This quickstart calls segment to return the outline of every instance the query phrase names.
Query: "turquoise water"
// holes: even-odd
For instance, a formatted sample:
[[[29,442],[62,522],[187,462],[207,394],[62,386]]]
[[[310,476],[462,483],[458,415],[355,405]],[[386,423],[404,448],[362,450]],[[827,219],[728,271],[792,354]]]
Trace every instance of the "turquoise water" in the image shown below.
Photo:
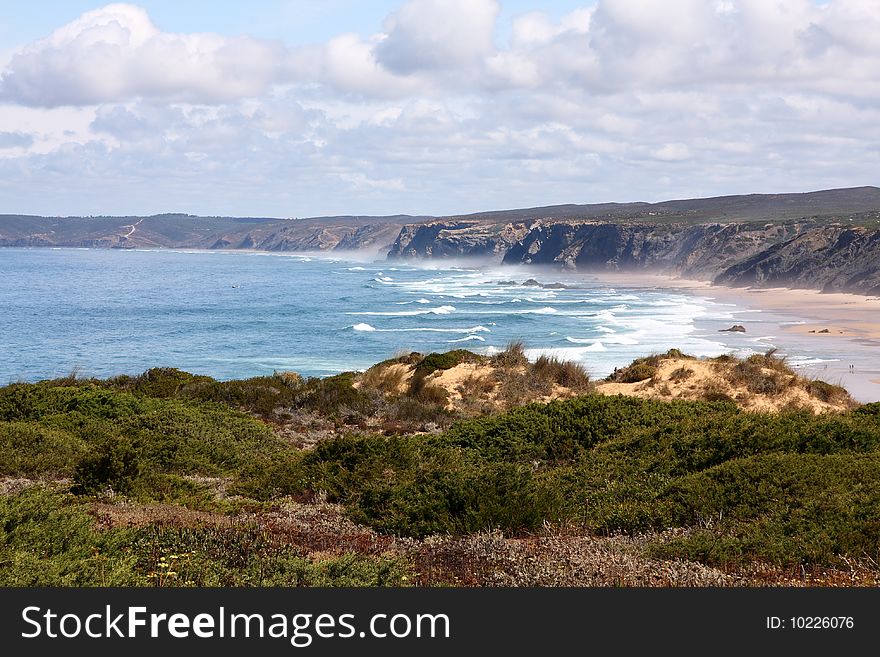
[[[773,318],[676,289],[611,288],[587,276],[525,268],[438,265],[418,266],[349,258],[242,252],[133,251],[69,249],[0,249],[0,383],[58,377],[76,370],[87,377],[139,372],[155,366],[171,366],[220,378],[239,378],[286,370],[321,376],[352,369],[362,369],[401,350],[440,351],[462,347],[489,354],[513,340],[524,340],[532,358],[543,352],[584,362],[593,375],[603,375],[634,358],[674,346],[699,356],[766,351]],[[570,289],[548,289],[521,285],[528,279],[565,284]],[[733,322],[750,324],[749,335],[718,333]],[[804,363],[821,363],[826,356],[794,351],[791,357]]]

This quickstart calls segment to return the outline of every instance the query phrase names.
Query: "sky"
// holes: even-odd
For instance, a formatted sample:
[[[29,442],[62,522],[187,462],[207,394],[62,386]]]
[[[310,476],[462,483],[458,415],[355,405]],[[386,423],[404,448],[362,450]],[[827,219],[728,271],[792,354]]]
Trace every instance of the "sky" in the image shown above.
[[[0,2],[0,212],[54,215],[149,214],[165,212],[283,217],[346,214],[451,214],[555,204],[669,199],[744,193],[793,192],[879,183],[880,143],[880,0],[369,0],[150,1],[106,5],[75,0]]]

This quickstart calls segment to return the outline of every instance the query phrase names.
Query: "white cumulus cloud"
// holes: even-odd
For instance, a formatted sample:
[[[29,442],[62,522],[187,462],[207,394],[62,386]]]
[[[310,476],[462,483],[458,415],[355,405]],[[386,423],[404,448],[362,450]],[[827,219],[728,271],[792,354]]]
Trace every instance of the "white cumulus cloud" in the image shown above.
[[[271,83],[284,79],[286,54],[282,46],[273,42],[245,37],[229,38],[213,34],[177,34],[161,32],[142,8],[125,4],[114,4],[87,13],[13,55],[0,77],[0,99],[25,105],[38,106],[88,105],[145,97],[198,102],[216,102],[265,93]]]
[[[385,37],[376,49],[378,62],[394,73],[403,74],[415,73],[420,71],[445,70],[471,66],[478,63],[493,50],[492,37],[500,7],[496,0],[410,0],[386,19],[384,27]]]

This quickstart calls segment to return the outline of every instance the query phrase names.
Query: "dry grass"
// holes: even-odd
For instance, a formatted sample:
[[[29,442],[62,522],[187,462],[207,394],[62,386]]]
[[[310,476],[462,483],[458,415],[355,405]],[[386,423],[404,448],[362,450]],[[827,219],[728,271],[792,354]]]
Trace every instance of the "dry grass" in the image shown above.
[[[512,341],[506,346],[505,350],[493,356],[491,361],[494,366],[506,369],[520,368],[528,366],[528,360],[525,354],[525,347],[522,341]]]
[[[617,370],[598,388],[602,394],[623,394],[655,399],[684,399],[733,402],[745,410],[768,412],[781,412],[807,409],[816,413],[845,411],[858,405],[843,388],[819,381],[811,381],[800,376],[774,350],[742,360],[730,355],[704,360],[683,355],[675,349],[666,354],[656,355],[634,361],[629,367]]]
[[[556,358],[542,355],[529,367],[529,374],[536,378],[545,380],[574,392],[590,392],[593,388],[589,375],[579,363],[571,361],[563,361]]]
[[[814,379],[807,382],[806,385],[807,390],[810,395],[826,403],[852,405],[852,399],[846,389],[841,386]]]
[[[254,530],[276,549],[291,547],[314,562],[349,553],[375,557],[399,557],[411,564],[412,583],[423,586],[610,586],[666,587],[745,586],[874,586],[880,583],[880,567],[871,559],[850,560],[848,569],[819,568],[785,569],[761,563],[749,564],[740,569],[718,569],[688,560],[664,560],[649,556],[652,547],[686,535],[687,530],[679,529],[628,536],[597,536],[572,528],[547,527],[537,535],[513,538],[494,531],[459,537],[433,536],[419,540],[382,535],[347,518],[341,506],[328,503],[320,493],[308,501],[280,499],[272,509],[258,513],[242,512],[232,515],[194,511],[172,505],[151,505],[94,503],[90,509],[98,528],[176,527]]]
[[[684,367],[679,367],[670,373],[669,377],[670,381],[679,382],[686,381],[694,375],[694,371],[692,369],[682,366]]]
[[[494,377],[490,374],[470,374],[456,388],[461,395],[463,399],[469,398],[486,399],[496,388],[498,384]]]
[[[404,364],[396,364],[387,366],[377,365],[367,370],[362,376],[360,382],[360,386],[370,389],[376,390],[386,395],[399,394],[401,390],[405,388],[405,380],[409,372],[409,367]]]
[[[745,386],[749,392],[759,395],[768,395],[773,396],[782,394],[788,389],[791,382],[795,380],[794,376],[779,369],[768,369],[759,364],[762,360],[747,359],[736,364],[727,371],[728,380],[735,385]]]

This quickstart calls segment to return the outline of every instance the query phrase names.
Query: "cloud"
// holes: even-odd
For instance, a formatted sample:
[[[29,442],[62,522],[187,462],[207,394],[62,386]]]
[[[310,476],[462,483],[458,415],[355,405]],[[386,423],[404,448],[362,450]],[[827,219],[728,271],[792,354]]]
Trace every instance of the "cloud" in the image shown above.
[[[93,105],[147,98],[164,101],[213,104],[266,96],[280,87],[316,85],[328,92],[378,99],[539,89],[595,95],[677,88],[698,89],[743,86],[810,91],[872,101],[880,100],[880,80],[874,72],[880,68],[880,17],[875,0],[838,0],[819,7],[811,0],[768,2],[764,0],[600,0],[554,21],[538,10],[514,18],[507,44],[493,42],[500,9],[497,0],[409,0],[385,19],[381,31],[368,38],[346,33],[317,45],[289,47],[277,42],[244,36],[235,38],[203,33],[178,34],[160,31],[143,8],[119,3],[90,12],[13,54],[0,77],[0,100],[31,106]]]
[[[387,18],[384,25],[385,36],[376,49],[377,61],[391,72],[404,75],[424,71],[459,69],[477,64],[493,50],[492,37],[500,7],[496,0],[411,0]]]
[[[26,148],[32,145],[34,141],[33,135],[18,131],[11,132],[7,131],[0,131],[0,149],[22,148]]]
[[[399,212],[440,213],[565,202],[629,200],[871,184],[880,164],[880,20],[876,0],[835,0],[820,6],[811,0],[599,0],[556,19],[542,10],[518,14],[500,31],[499,3],[492,0],[413,0],[374,24],[374,34],[340,34],[323,42],[294,47],[258,38],[164,32],[138,6],[113,5],[89,13],[11,55],[0,77],[0,148],[0,202],[5,208],[54,213],[183,210],[195,212],[290,215]]]
[[[271,85],[285,79],[287,51],[278,43],[245,37],[229,38],[211,34],[177,34],[161,32],[141,7],[123,4],[113,4],[87,13],[13,55],[0,79],[0,99],[25,105],[43,107],[98,104],[142,97],[193,102],[221,102],[265,93]]]

